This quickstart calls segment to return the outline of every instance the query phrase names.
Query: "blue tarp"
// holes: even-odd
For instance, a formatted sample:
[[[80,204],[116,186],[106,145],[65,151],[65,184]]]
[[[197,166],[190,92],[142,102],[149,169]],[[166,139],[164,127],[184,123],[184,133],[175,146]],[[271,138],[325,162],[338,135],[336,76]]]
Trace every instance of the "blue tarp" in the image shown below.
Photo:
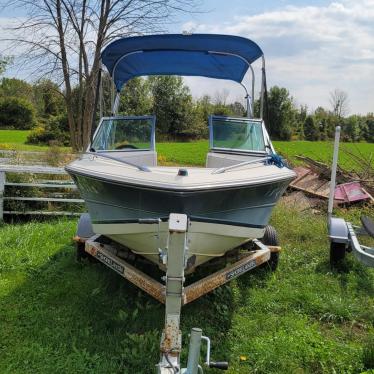
[[[118,91],[127,81],[136,76],[153,75],[168,75],[201,76],[222,79],[226,79],[241,82],[248,69],[248,65],[262,56],[263,52],[255,42],[242,37],[226,35],[208,34],[194,34],[190,35],[172,34],[163,34],[161,35],[154,35],[124,38],[115,41],[108,45],[102,53],[102,62],[106,66],[114,81]]]

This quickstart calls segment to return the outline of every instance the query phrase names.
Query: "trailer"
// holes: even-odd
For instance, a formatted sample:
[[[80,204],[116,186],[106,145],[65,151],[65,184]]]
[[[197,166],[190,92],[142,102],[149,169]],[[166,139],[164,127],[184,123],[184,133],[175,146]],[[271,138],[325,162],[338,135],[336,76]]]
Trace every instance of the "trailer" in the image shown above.
[[[362,226],[356,226],[342,218],[336,217],[333,216],[333,210],[335,193],[336,177],[339,150],[340,134],[341,130],[340,126],[336,126],[332,167],[329,199],[328,206],[328,234],[330,242],[330,262],[332,266],[336,265],[342,260],[343,260],[347,252],[352,252],[359,262],[370,267],[374,267],[374,247],[361,244],[358,237],[366,235],[374,238],[374,221],[369,217],[365,216],[361,216],[361,220]]]
[[[182,345],[182,338],[180,329],[181,307],[208,293],[220,286],[266,263],[274,270],[277,265],[281,248],[278,244],[275,230],[269,225],[268,235],[262,241],[255,239],[247,242],[244,249],[236,251],[233,261],[225,267],[185,287],[185,273],[188,248],[188,233],[189,221],[187,215],[171,213],[168,220],[168,232],[167,245],[160,255],[160,260],[166,264],[167,271],[160,281],[153,278],[130,263],[134,256],[131,251],[101,235],[94,235],[89,215],[84,213],[79,220],[77,234],[74,239],[77,245],[77,257],[81,258],[88,255],[102,263],[160,302],[165,305],[165,323],[160,342],[160,362],[156,365],[158,374],[170,374],[179,373],[192,374],[203,373],[203,369],[200,363],[200,348],[203,341],[207,344],[207,351],[204,363],[207,367],[228,370],[228,363],[221,361],[212,361],[210,357],[211,348],[210,339],[202,334],[202,330],[196,327],[191,330],[187,367],[181,369],[180,356]]]

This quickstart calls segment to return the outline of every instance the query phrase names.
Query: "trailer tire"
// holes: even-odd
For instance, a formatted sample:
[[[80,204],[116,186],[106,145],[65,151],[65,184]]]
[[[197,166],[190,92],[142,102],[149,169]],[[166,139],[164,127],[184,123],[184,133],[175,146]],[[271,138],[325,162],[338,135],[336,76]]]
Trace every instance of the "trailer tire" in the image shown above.
[[[85,250],[85,243],[83,242],[76,242],[76,258],[78,262],[82,262],[81,261],[89,256]]]
[[[263,237],[261,240],[263,244],[273,246],[279,246],[279,242],[277,233],[274,227],[270,225],[266,225],[265,232]],[[271,252],[269,261],[267,263],[270,267],[272,271],[276,271],[279,261],[279,252]]]
[[[331,242],[330,247],[330,265],[333,267],[343,260],[345,257],[346,251],[346,247],[345,243],[339,243]]]

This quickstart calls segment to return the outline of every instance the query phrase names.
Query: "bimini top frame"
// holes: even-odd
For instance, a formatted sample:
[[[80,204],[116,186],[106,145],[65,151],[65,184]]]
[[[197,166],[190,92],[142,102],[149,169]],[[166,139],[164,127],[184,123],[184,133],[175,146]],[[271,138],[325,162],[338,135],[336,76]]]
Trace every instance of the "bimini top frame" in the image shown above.
[[[117,40],[108,45],[102,52],[102,62],[108,70],[115,85],[117,93],[112,112],[116,113],[119,101],[118,94],[125,83],[135,77],[149,75],[168,75],[199,76],[236,81],[242,85],[246,91],[247,107],[247,113],[249,117],[253,116],[253,109],[255,76],[251,63],[262,57],[261,111],[262,119],[265,78],[265,59],[262,51],[256,43],[248,39],[236,36],[209,34],[193,34],[189,35],[177,34],[164,34],[122,38]],[[252,77],[251,96],[242,81],[249,68]]]

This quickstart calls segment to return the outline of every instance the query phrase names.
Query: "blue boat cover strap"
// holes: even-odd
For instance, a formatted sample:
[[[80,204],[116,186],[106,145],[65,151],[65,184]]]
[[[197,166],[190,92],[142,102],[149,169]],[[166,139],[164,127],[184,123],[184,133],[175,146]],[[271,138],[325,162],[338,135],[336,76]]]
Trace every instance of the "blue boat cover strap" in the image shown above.
[[[161,35],[154,35],[124,38],[118,39],[107,46],[102,53],[102,62],[107,68],[115,83],[117,90],[120,91],[123,85],[133,77],[148,75],[170,75],[201,76],[220,79],[225,79],[242,82],[250,64],[262,56],[263,52],[255,42],[242,37],[226,35],[208,34],[194,34],[190,35],[174,34],[163,34]]]

